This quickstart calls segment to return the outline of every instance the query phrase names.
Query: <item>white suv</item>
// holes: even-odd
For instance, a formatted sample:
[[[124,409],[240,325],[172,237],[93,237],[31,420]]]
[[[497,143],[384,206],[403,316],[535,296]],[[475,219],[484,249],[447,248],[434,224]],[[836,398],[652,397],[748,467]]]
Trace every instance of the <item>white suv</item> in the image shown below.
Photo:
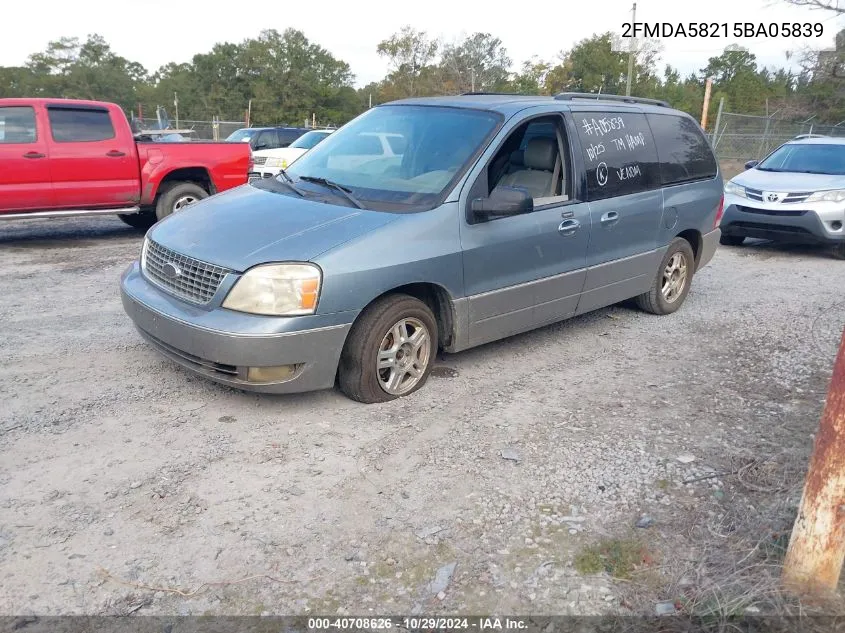
[[[335,130],[312,130],[299,137],[287,147],[253,151],[254,169],[249,175],[250,180],[273,177],[278,174],[281,169],[285,169],[298,158],[331,134]]]

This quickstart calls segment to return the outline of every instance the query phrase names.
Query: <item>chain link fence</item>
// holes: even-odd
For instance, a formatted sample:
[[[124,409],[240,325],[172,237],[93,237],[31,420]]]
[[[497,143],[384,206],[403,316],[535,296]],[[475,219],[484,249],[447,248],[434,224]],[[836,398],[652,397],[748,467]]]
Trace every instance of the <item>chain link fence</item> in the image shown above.
[[[201,141],[222,141],[237,130],[245,127],[245,123],[241,121],[207,121],[181,120],[177,122],[173,120],[162,122],[173,132],[179,131],[188,140]],[[162,129],[158,119],[148,118],[139,119],[135,118],[135,125],[149,131]]]
[[[762,158],[782,144],[804,134],[845,137],[845,121],[835,125],[824,125],[813,122],[812,118],[802,121],[789,121],[773,117],[759,116],[722,112],[717,122],[717,126],[711,134],[711,141],[718,158],[722,160],[740,160],[744,161]]]

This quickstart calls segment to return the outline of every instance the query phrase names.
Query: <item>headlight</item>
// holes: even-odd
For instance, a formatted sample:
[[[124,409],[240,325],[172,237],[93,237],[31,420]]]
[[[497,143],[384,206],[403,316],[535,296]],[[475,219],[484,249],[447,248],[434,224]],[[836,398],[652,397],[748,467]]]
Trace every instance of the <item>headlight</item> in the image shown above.
[[[845,190],[831,190],[827,191],[821,191],[811,194],[806,200],[806,202],[818,202],[827,201],[839,203],[845,201]]]
[[[728,181],[724,186],[724,193],[736,195],[742,197],[747,197],[745,187],[741,186],[737,184],[732,181]]]
[[[281,166],[281,159],[277,158],[268,158],[265,162],[265,166],[270,167],[277,167]]]
[[[281,316],[289,316],[313,314],[316,308],[321,286],[321,270],[315,266],[310,264],[269,264],[257,266],[247,271],[236,283],[223,302],[223,308],[254,314]]]

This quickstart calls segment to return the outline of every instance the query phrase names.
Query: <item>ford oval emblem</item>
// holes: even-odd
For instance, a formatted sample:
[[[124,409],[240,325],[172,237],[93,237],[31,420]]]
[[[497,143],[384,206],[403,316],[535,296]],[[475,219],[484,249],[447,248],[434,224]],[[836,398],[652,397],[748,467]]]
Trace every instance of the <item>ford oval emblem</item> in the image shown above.
[[[171,262],[168,262],[162,266],[162,273],[166,278],[170,279],[174,279],[180,276],[181,272],[180,268]]]

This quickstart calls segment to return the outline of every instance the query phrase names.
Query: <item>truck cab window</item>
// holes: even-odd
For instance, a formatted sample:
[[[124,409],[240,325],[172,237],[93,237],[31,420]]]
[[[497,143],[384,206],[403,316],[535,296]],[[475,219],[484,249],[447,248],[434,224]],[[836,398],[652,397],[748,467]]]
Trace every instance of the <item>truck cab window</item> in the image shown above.
[[[55,142],[89,142],[109,140],[115,138],[115,131],[108,111],[97,109],[80,109],[61,107],[48,107],[48,115],[50,123],[52,137]]]
[[[7,144],[32,143],[36,141],[36,126],[34,110],[32,107],[24,106],[12,106],[8,107],[0,107],[0,144]]]

